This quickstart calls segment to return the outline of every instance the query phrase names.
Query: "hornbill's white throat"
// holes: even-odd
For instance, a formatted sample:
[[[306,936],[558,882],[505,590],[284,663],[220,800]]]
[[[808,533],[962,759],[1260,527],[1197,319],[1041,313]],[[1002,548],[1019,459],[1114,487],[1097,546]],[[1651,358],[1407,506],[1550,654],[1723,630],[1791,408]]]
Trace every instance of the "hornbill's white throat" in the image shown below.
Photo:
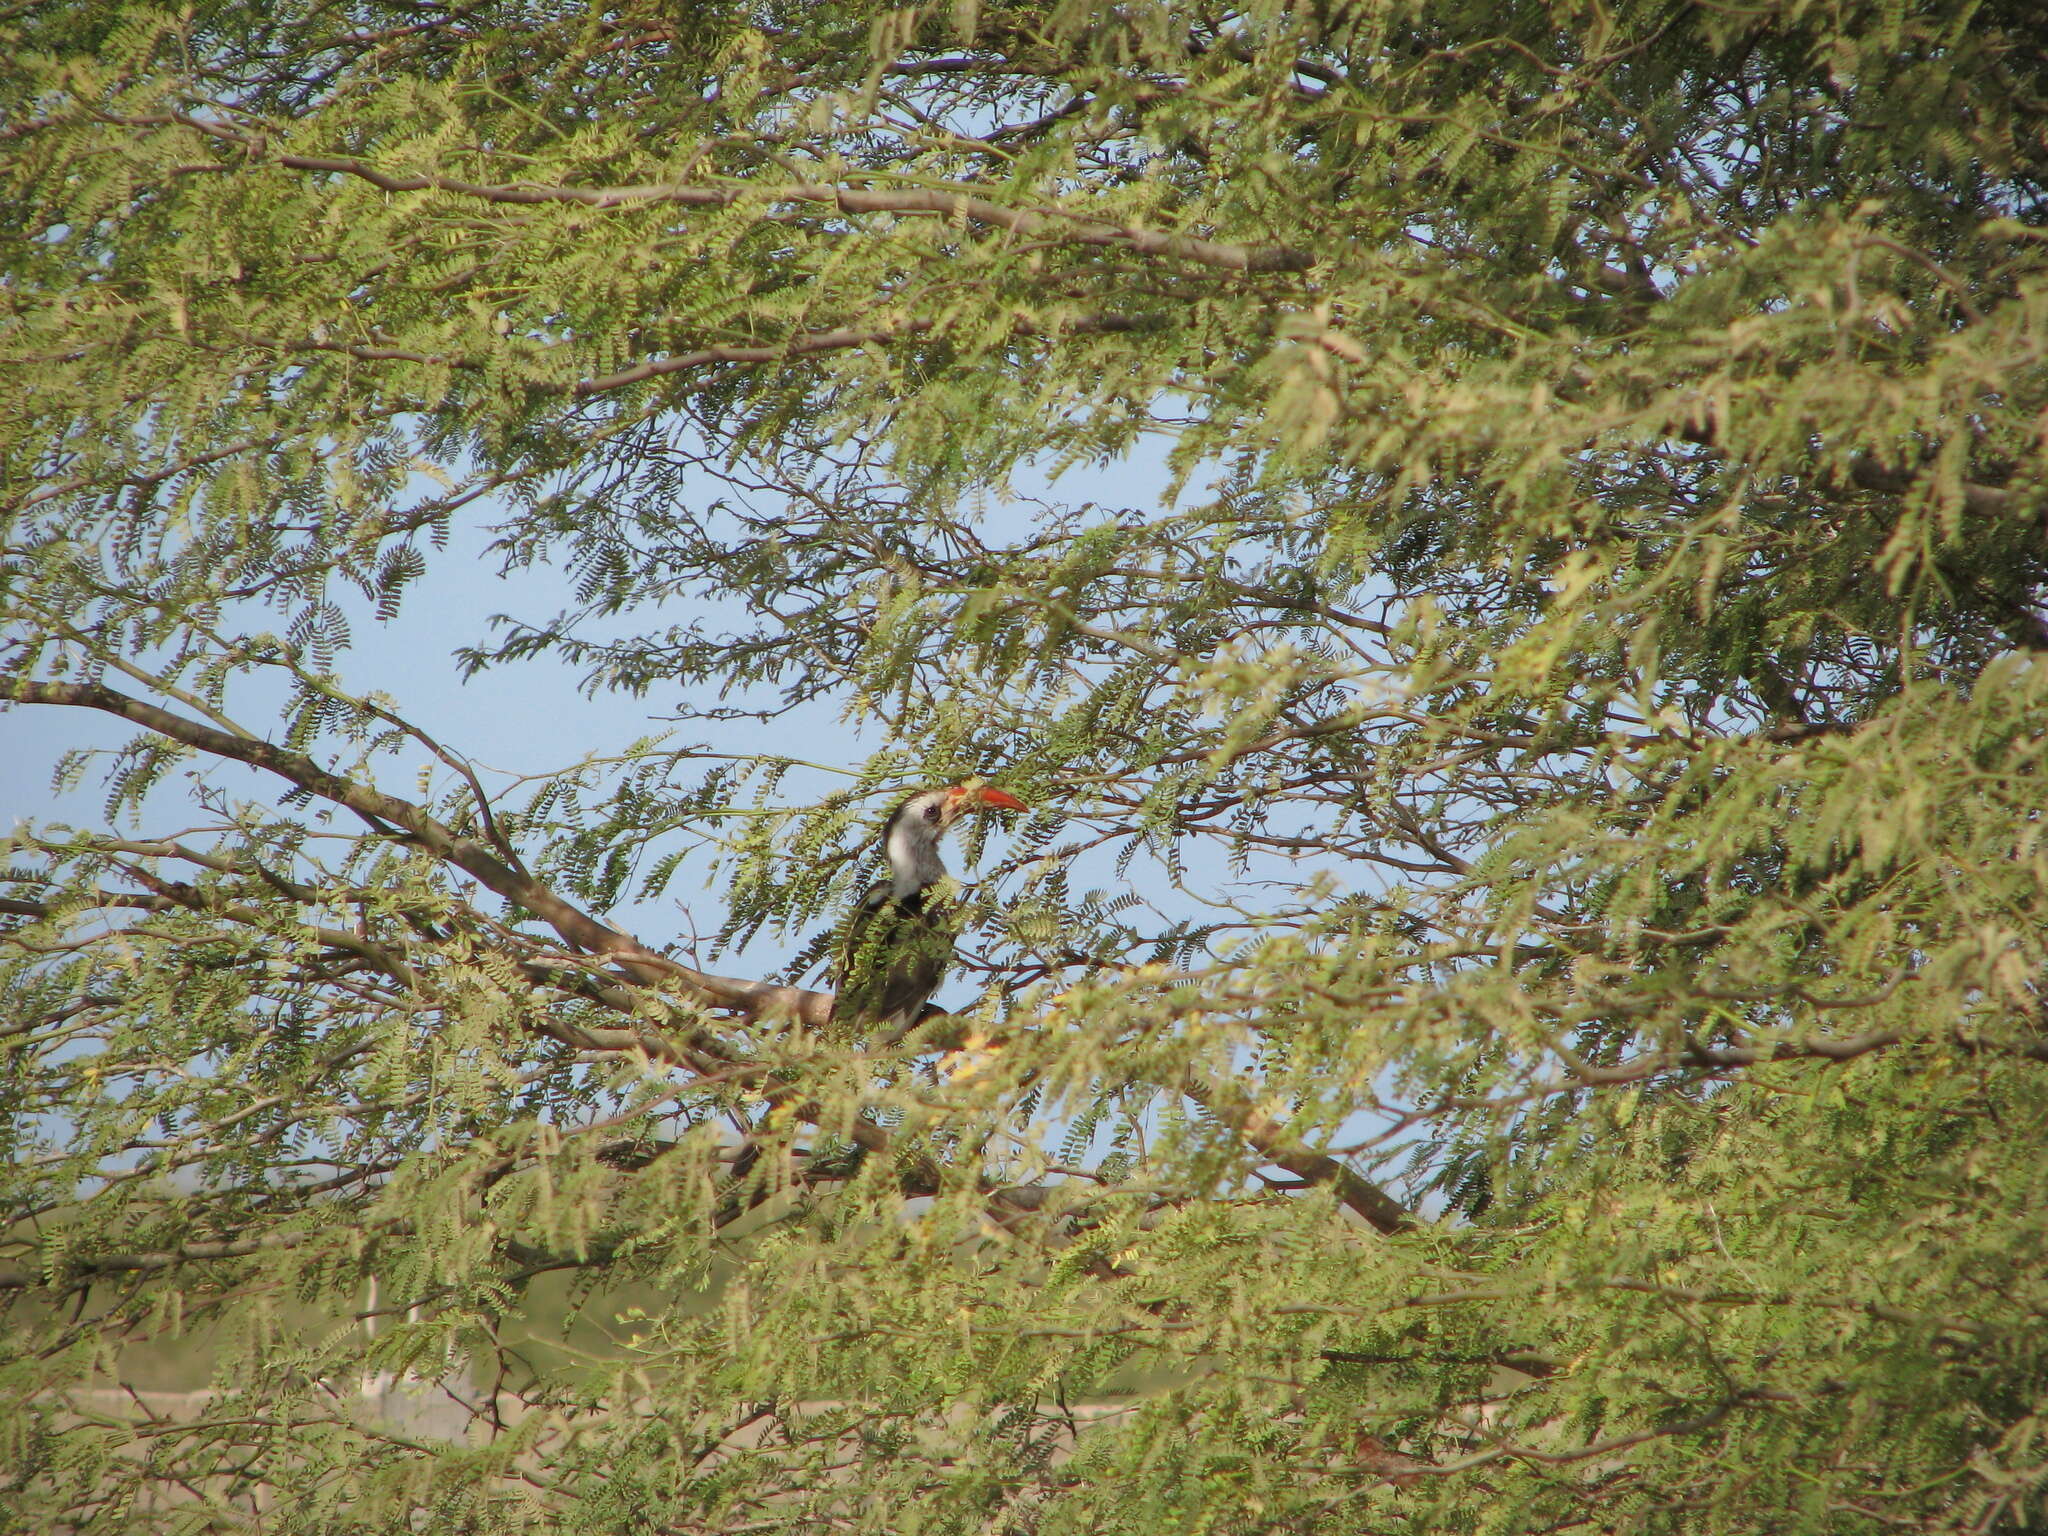
[[[932,889],[946,874],[938,846],[944,834],[965,812],[1025,808],[1022,802],[1004,791],[972,781],[913,794],[892,812],[881,837],[890,877],[872,884],[849,918],[835,968],[834,1024],[851,1033],[883,1028],[895,1039],[913,1027],[951,962],[956,931],[953,913],[929,899]]]

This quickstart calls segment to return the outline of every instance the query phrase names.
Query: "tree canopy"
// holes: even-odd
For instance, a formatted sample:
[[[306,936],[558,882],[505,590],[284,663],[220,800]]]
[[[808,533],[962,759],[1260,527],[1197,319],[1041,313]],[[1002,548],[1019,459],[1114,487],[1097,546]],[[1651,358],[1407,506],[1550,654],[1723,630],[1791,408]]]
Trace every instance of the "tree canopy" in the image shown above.
[[[2048,787],[2048,48],[2033,4],[1397,0],[605,4],[542,0],[28,0],[0,11],[0,581],[6,710],[119,717],[133,743],[65,770],[105,787],[96,821],[15,826],[1,889],[0,1528],[84,1532],[2010,1532],[2048,1524]],[[565,719],[548,773],[493,776],[348,648],[476,536],[505,564],[560,572],[561,611],[478,620],[451,674],[560,662],[676,721],[643,741],[587,740]],[[953,1011],[893,1044],[835,1026],[817,969],[896,796],[978,775],[1033,807],[971,849]],[[210,1395],[180,1412],[128,1393],[139,1354],[180,1337],[207,1352]],[[449,1434],[365,1412],[354,1384],[381,1371],[456,1409]],[[1136,463],[1171,483],[1142,506],[1061,497]],[[808,725],[844,713],[866,760],[816,763]]]

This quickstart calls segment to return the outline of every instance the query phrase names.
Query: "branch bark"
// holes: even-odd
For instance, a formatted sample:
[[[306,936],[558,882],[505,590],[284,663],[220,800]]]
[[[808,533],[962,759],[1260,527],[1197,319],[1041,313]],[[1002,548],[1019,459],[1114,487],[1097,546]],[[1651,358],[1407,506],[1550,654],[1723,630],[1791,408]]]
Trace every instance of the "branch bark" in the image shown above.
[[[1311,1183],[1333,1187],[1342,1203],[1379,1232],[1390,1236],[1419,1226],[1412,1213],[1385,1191],[1333,1157],[1305,1147],[1288,1133],[1286,1127],[1240,1093],[1223,1085],[1190,1081],[1182,1083],[1182,1091],[1278,1166]]]
[[[673,985],[703,1005],[729,1009],[749,1017],[784,1017],[820,1027],[830,1018],[832,994],[771,983],[725,977],[698,971],[648,949],[632,936],[593,917],[533,877],[513,868],[481,843],[451,830],[414,803],[329,771],[310,758],[263,741],[239,737],[96,683],[15,681],[6,685],[4,696],[18,702],[89,708],[107,712],[200,751],[263,769],[320,798],[397,829],[402,835],[463,871],[501,897],[545,920],[573,949],[605,958],[640,985]]]
[[[1840,1037],[1815,1036],[1802,1039],[1772,1041],[1752,1046],[1690,1044],[1682,1049],[1652,1053],[1605,1067],[1578,1062],[1572,1069],[1575,1086],[1606,1087],[1630,1084],[1682,1069],[1729,1070],[1773,1062],[1808,1060],[1841,1063],[1900,1044],[1909,1038],[1904,1030],[1887,1029]],[[1958,1032],[1951,1034],[1951,1044],[1964,1052],[2008,1055],[2030,1060],[2048,1061],[2048,1040],[1990,1042]]]
[[[1033,240],[1124,249],[1138,254],[1247,273],[1301,272],[1314,265],[1309,253],[1287,247],[1220,242],[1150,230],[1059,209],[1037,210],[1010,208],[981,196],[939,189],[846,187],[824,182],[791,182],[780,186],[656,183],[590,188],[534,183],[484,183],[425,173],[393,174],[354,157],[268,153],[264,136],[227,123],[176,113],[110,120],[125,126],[182,126],[220,142],[238,145],[263,162],[312,173],[355,177],[389,193],[433,191],[511,205],[574,204],[601,210],[640,205],[728,208],[741,203],[828,205],[841,215],[886,214],[938,217],[998,228]]]

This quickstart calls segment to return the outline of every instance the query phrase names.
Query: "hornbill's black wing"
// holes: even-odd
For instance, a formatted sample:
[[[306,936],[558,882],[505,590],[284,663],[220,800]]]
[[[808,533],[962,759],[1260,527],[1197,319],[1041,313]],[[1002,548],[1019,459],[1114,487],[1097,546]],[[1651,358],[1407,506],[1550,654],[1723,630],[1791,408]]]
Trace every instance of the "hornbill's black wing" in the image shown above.
[[[865,1032],[881,1028],[899,1034],[914,1026],[925,1005],[943,979],[954,952],[958,923],[949,903],[934,899],[929,887],[899,899],[892,896],[890,884],[884,880],[873,885],[850,915],[842,939],[835,971],[834,1024],[849,1032]]]

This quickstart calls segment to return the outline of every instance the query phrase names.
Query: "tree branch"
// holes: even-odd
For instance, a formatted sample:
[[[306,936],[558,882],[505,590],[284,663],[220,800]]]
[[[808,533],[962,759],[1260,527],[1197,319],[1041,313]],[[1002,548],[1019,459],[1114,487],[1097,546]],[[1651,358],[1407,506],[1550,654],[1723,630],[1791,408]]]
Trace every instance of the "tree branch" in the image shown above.
[[[1400,1202],[1332,1156],[1314,1151],[1295,1140],[1282,1125],[1232,1087],[1190,1080],[1182,1083],[1182,1092],[1200,1104],[1274,1164],[1311,1183],[1331,1186],[1345,1206],[1383,1234],[1391,1235],[1417,1228],[1417,1220]]]
[[[598,209],[645,205],[727,208],[747,201],[769,206],[788,203],[827,204],[839,213],[930,216],[985,225],[1040,241],[1125,249],[1140,254],[1242,272],[1301,272],[1314,264],[1309,253],[1282,246],[1256,246],[1207,240],[1140,228],[1060,209],[1040,211],[1010,208],[983,197],[940,189],[844,187],[824,182],[793,182],[775,188],[751,184],[716,186],[657,183],[591,188],[532,183],[480,183],[434,174],[392,174],[353,157],[267,153],[265,136],[225,123],[176,113],[105,120],[129,127],[177,125],[247,150],[259,161],[301,171],[358,178],[388,193],[438,191],[492,203],[520,205],[573,204]]]
[[[316,796],[400,829],[407,838],[473,877],[496,894],[544,919],[573,948],[614,962],[633,980],[646,985],[675,984],[701,1003],[753,1017],[780,1016],[821,1027],[830,1017],[832,995],[791,986],[724,977],[698,971],[646,948],[638,940],[588,914],[533,877],[515,869],[476,840],[457,834],[413,803],[324,769],[310,758],[263,741],[242,738],[97,684],[17,680],[0,686],[0,699],[97,709],[125,719],[198,750],[263,769]]]

